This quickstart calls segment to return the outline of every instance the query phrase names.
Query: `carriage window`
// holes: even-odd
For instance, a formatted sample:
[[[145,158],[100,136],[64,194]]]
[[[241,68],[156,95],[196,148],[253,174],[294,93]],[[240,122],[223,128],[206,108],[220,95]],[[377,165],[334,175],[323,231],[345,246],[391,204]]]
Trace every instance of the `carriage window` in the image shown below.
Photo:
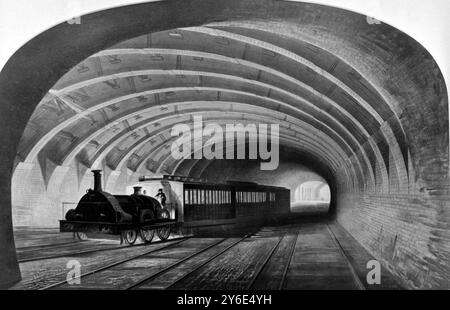
[[[270,201],[272,202],[276,201],[276,198],[275,193],[270,193]]]
[[[200,195],[199,204],[204,204],[205,200],[204,199],[204,192],[205,192],[204,190],[200,190]]]
[[[184,193],[184,202],[185,204],[189,204],[189,190],[185,190]]]

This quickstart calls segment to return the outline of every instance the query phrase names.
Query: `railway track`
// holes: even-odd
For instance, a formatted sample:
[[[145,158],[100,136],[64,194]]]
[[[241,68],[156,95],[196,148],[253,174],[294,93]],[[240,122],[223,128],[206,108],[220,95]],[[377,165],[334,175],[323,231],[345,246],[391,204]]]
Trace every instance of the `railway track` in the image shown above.
[[[203,262],[197,265],[182,276],[173,281],[168,285],[159,289],[163,290],[172,289],[178,284],[187,278],[193,275],[198,272],[205,266],[213,261],[217,258],[223,255],[237,245],[246,239],[251,237],[254,234],[249,234],[241,238],[214,255],[210,257]],[[278,249],[284,237],[279,237],[277,242],[273,245],[271,249],[265,258],[263,262],[258,268],[254,275],[249,281],[245,289],[250,290],[255,282]],[[147,283],[169,271],[173,268],[188,260],[192,258],[193,256],[185,259],[173,265],[166,268],[160,272],[149,277],[129,287],[128,289],[139,289],[143,284]]]
[[[123,246],[103,247],[73,252],[69,252],[61,253],[53,255],[49,255],[33,257],[18,259],[18,263],[23,263],[42,260],[61,258],[72,256],[76,256],[94,253],[107,251],[111,251],[118,250],[131,247],[130,245],[125,245]],[[67,246],[75,246],[81,243],[86,241],[78,241],[73,244],[69,244],[63,247],[64,246],[52,248],[50,249],[56,249],[67,248]],[[134,247],[140,247],[150,245],[143,243],[142,244],[138,244],[131,246]],[[20,253],[18,254],[26,253],[35,252],[33,251],[29,251]],[[168,241],[177,240],[180,238],[169,239]],[[150,244],[160,243],[160,241],[157,241]]]
[[[179,289],[194,279],[203,276],[213,268],[211,264],[216,259],[227,260],[226,255],[234,255],[228,252],[247,239],[254,240],[254,242],[261,242],[261,236],[268,237],[271,241],[265,245],[264,256],[260,256],[247,267],[251,265],[251,275],[237,286],[245,290],[253,289],[256,282],[269,278],[274,276],[270,267],[279,264],[277,278],[271,286],[279,290],[288,289],[286,280],[291,271],[291,266],[296,250],[296,246],[302,231],[298,228],[295,232],[288,228],[287,230],[274,230],[272,236],[268,230],[264,230],[261,234],[250,233],[237,239],[221,238],[198,248],[194,247],[194,251],[189,250],[185,256],[176,258],[175,262],[168,262],[168,265],[159,270],[147,270],[145,266],[139,267],[148,272],[143,278],[137,270],[134,280],[132,275],[125,281],[118,284],[121,289],[130,290],[149,289]],[[105,287],[105,280],[108,274],[103,272],[108,272],[112,268],[119,266],[119,270],[127,270],[126,263],[139,265],[139,259],[155,252],[154,258],[170,256],[174,254],[160,254],[156,253],[173,248],[175,253],[183,253],[183,246],[180,248],[176,247],[189,239],[189,237],[176,240],[166,246],[148,251],[113,263],[82,274],[79,279],[98,274],[99,278],[92,278],[88,287],[96,288],[98,279],[99,287]],[[330,237],[335,247],[347,264],[355,287],[360,290],[365,289],[349,259],[344,249],[330,227],[326,225],[327,232],[323,232]],[[57,289],[66,285],[67,281],[61,281],[42,288],[42,290]],[[232,253],[238,253],[248,246],[243,244]],[[184,246],[184,251],[192,248],[193,244]],[[253,249],[259,245],[254,244]]]
[[[100,272],[114,267],[118,265],[122,264],[150,254],[156,252],[167,249],[174,246],[179,244],[191,238],[192,237],[181,237],[183,238],[172,239],[168,241],[159,241],[152,243],[153,245],[161,243],[171,243],[166,246],[157,249],[153,249],[126,259],[121,260],[96,269],[85,273],[80,275],[77,279],[80,279]],[[39,289],[40,290],[47,290],[54,289],[60,286],[67,284],[66,280],[57,282]],[[64,271],[63,275],[67,274]]]
[[[286,265],[282,275],[282,278],[278,287],[278,290],[282,290],[285,288],[286,282],[286,278],[294,255],[297,242],[299,237],[300,231],[297,231],[297,233],[294,241],[292,245]]]
[[[275,253],[278,248],[284,237],[280,237],[279,240],[269,253],[269,254],[264,261],[264,262],[260,267],[254,276],[251,280],[246,289],[249,290],[252,288],[257,279],[260,275],[268,263]]]
[[[68,257],[73,256],[77,256],[81,255],[94,253],[98,252],[109,251],[117,250],[131,247],[128,245],[126,246],[107,247],[103,248],[97,248],[86,250],[74,252],[60,253],[61,254],[43,256],[33,257],[29,258],[19,259],[18,260],[19,263],[23,263],[35,261],[52,259]],[[145,244],[140,244],[138,245],[134,245],[137,246],[142,246]]]
[[[23,247],[19,247],[18,246],[17,251],[24,253],[30,252],[38,250],[49,249],[64,247],[73,245],[78,244],[83,241],[76,240],[71,241],[65,242],[52,244],[36,245]]]
[[[183,280],[189,276],[193,274],[203,267],[235,246],[255,233],[250,233],[225,248],[218,253],[209,258],[204,262],[198,265],[192,270],[191,269],[188,273],[174,281],[169,285],[162,289],[170,289]],[[169,268],[166,270],[156,275],[149,277],[146,279],[136,284],[129,287],[128,289],[137,289],[145,283],[150,281],[160,275],[169,270]],[[191,256],[190,258],[186,258],[183,262],[187,261],[188,259],[192,258]],[[196,253],[195,257],[196,256],[202,253]],[[181,261],[180,264],[182,263]]]
[[[338,249],[340,253],[346,262],[348,267],[349,267],[355,285],[358,290],[366,290],[365,286],[364,285],[361,281],[355,269],[349,259],[347,254],[345,250],[342,246],[338,239],[327,223],[326,226],[327,230],[330,235],[331,238]]]

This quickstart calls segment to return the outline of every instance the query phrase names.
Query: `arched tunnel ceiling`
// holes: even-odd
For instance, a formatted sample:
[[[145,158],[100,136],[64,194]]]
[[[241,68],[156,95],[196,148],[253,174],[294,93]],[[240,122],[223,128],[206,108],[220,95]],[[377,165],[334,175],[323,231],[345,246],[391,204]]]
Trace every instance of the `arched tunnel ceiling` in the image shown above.
[[[410,156],[421,151],[411,149],[411,131],[405,127],[404,117],[414,117],[415,106],[403,106],[403,80],[390,80],[389,72],[380,72],[375,65],[384,61],[405,61],[416,54],[428,58],[413,40],[391,27],[383,26],[374,27],[353,41],[349,34],[348,25],[341,27],[340,32],[330,28],[332,24],[321,19],[322,7],[302,13],[317,23],[296,25],[292,20],[265,20],[210,23],[200,27],[175,29],[142,35],[125,41],[93,55],[72,69],[60,79],[41,101],[28,124],[19,146],[16,165],[21,162],[31,163],[40,158],[53,161],[56,165],[68,166],[75,160],[92,169],[106,164],[112,171],[127,168],[138,173],[178,173],[183,163],[170,158],[170,146],[174,139],[170,137],[170,130],[177,122],[192,124],[192,116],[201,114],[206,122],[231,123],[275,123],[280,125],[280,144],[310,154],[336,172],[340,170],[356,179],[361,186],[385,183],[393,170],[397,175],[409,173],[409,167],[415,165]],[[364,55],[373,57],[369,62],[361,59]],[[430,128],[437,124],[426,124],[425,128]]]

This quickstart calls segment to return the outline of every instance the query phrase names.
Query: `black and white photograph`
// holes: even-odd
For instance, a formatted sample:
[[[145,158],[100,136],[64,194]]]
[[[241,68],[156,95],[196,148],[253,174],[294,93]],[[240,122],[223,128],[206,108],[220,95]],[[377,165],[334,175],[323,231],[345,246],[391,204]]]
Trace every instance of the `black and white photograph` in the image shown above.
[[[195,305],[200,308],[242,305],[278,305],[283,294],[343,291],[420,291],[450,290],[450,182],[448,82],[450,78],[450,2],[446,0],[171,0],[149,1],[127,0],[0,0],[0,290],[16,294],[25,291],[145,291],[171,306]]]

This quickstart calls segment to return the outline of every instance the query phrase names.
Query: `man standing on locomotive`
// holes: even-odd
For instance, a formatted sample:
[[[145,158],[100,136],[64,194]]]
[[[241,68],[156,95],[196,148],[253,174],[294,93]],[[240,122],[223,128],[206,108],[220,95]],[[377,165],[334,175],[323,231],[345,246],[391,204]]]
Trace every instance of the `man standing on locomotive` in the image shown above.
[[[167,199],[165,194],[163,190],[164,189],[159,189],[158,192],[155,197],[158,199],[162,207],[164,208],[166,203],[166,199]]]

